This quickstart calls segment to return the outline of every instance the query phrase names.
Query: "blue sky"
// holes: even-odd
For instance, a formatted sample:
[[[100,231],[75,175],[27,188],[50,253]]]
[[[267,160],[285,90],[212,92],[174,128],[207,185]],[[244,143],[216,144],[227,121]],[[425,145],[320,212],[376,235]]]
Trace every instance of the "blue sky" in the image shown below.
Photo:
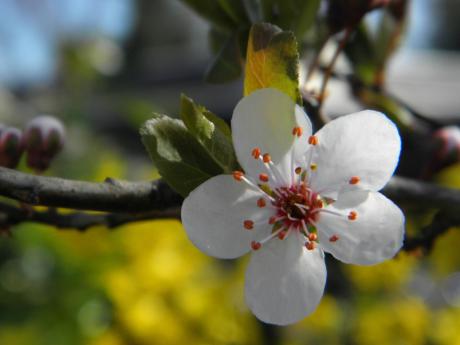
[[[99,35],[117,40],[121,40],[126,37],[133,25],[134,19],[134,0],[0,0],[0,84],[5,86],[41,84],[52,80],[58,57],[59,43],[66,40],[83,40]]]

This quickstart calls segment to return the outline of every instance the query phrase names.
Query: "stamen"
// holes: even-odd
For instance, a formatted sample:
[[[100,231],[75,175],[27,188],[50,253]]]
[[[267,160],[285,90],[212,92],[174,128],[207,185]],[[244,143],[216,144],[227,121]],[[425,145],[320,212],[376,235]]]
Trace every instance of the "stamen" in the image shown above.
[[[241,171],[233,171],[232,175],[235,180],[237,181],[241,181],[244,176],[244,173]]]
[[[308,250],[314,250],[316,246],[316,242],[307,242],[306,241],[305,246],[307,249]]]
[[[323,201],[320,199],[318,199],[314,201],[314,206],[318,208],[322,209],[324,205]]]
[[[269,218],[269,222],[267,222],[271,225],[272,225],[281,220],[283,220],[287,217],[283,216],[277,217],[275,216],[273,216]]]
[[[272,233],[271,234],[260,241],[259,242],[261,245],[267,242],[275,237],[279,236],[280,233],[286,230],[283,228],[281,228],[276,231]],[[286,237],[288,235],[289,229],[286,233]]]
[[[259,179],[263,182],[268,182],[269,180],[269,176],[267,174],[263,173],[262,173],[260,174],[259,175]]]
[[[310,165],[310,169],[313,171],[316,171],[317,167],[317,164],[314,164],[314,163]]]
[[[297,167],[296,169],[295,167],[295,172],[298,176],[299,175],[302,173],[302,168],[301,167]]]
[[[358,176],[354,176],[350,178],[349,183],[350,184],[355,185],[359,183],[360,182],[360,178]]]
[[[356,211],[350,211],[348,217],[348,219],[352,221],[356,220],[358,215]]]
[[[259,158],[261,154],[261,150],[260,149],[256,147],[256,148],[253,149],[251,153],[251,154],[254,159],[258,159]]]
[[[285,230],[283,230],[278,233],[278,237],[280,240],[284,240],[287,234],[287,231]]]
[[[335,242],[340,238],[336,235],[332,235],[329,239],[330,242]]]
[[[293,204],[302,210],[301,211],[303,210],[308,211],[310,210],[310,207],[308,206],[297,203]]]
[[[263,156],[263,162],[266,163],[270,163],[271,161],[271,156],[267,153],[266,152]]]
[[[337,216],[341,217],[345,217],[345,215],[336,211],[335,211],[328,209],[315,209],[310,213],[313,214],[321,212],[319,213],[326,213]]]
[[[308,239],[313,242],[317,240],[317,234],[315,233],[311,233],[308,235]]]
[[[250,230],[252,230],[254,226],[254,222],[251,220],[244,220],[243,224],[245,229]]]
[[[259,198],[257,201],[257,206],[260,208],[262,208],[266,206],[266,202],[264,198]]]
[[[318,138],[315,136],[313,135],[309,137],[308,142],[309,144],[313,145],[317,145],[318,143]]]
[[[292,131],[292,133],[294,136],[301,137],[301,136],[303,132],[302,128],[300,127],[294,127]]]
[[[256,241],[252,241],[251,244],[251,248],[255,251],[259,250],[260,249],[262,245],[261,243]]]

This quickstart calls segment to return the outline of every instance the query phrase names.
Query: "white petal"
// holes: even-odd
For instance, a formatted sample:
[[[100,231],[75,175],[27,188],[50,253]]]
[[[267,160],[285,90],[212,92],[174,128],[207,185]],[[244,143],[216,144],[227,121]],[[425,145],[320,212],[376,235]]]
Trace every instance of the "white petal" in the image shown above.
[[[343,262],[364,265],[372,265],[393,257],[402,246],[404,233],[404,216],[399,207],[380,193],[374,192],[355,191],[341,194],[336,202],[328,206],[327,209],[345,214],[344,217],[321,212],[317,225],[320,244],[322,248]],[[351,210],[357,212],[357,220],[350,221],[347,216]],[[338,236],[338,240],[332,243],[329,239],[334,235]]]
[[[210,179],[191,192],[182,205],[181,216],[183,225],[191,241],[201,250],[209,255],[220,258],[237,258],[250,250],[251,241],[267,235],[272,229],[268,224],[268,219],[274,212],[268,207],[261,208],[257,207],[257,200],[266,194],[257,189],[250,187],[243,181],[238,182],[229,175],[219,175]],[[243,226],[244,220],[261,221],[260,225],[255,224],[253,230],[246,230]]]
[[[297,105],[285,94],[273,88],[268,88],[255,91],[240,101],[235,108],[232,119],[233,141],[238,161],[249,176],[256,177],[264,171],[261,162],[254,159],[251,155],[252,150],[257,147],[264,153],[269,153],[274,163],[278,168],[286,183],[291,183],[292,158],[294,150],[297,154],[302,154],[307,146],[308,139],[312,132],[310,121],[302,108]],[[302,134],[300,138],[293,135],[293,127],[302,127]],[[298,146],[295,150],[293,145]]]
[[[380,190],[390,179],[398,163],[401,143],[397,128],[384,114],[375,111],[368,110],[341,117],[329,123],[316,133],[319,143],[315,146],[314,163],[318,166],[311,180],[311,188],[325,196],[336,198],[339,192],[348,188],[361,189],[376,191]],[[347,182],[354,176],[358,176],[360,180],[359,184],[351,187]]]
[[[263,246],[260,250],[253,252],[246,274],[245,287],[245,296],[247,304],[257,318],[264,322],[279,325],[285,325],[297,322],[315,310],[323,294],[326,278],[326,270],[323,252],[319,249],[310,251],[305,248],[298,233],[292,233],[283,241],[276,239],[272,240]]]

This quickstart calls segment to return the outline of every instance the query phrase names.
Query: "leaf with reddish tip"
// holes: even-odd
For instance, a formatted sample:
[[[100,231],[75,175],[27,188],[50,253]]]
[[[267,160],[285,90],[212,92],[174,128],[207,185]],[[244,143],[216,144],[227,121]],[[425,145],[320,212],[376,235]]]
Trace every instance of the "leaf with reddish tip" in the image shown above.
[[[247,52],[244,88],[244,95],[246,96],[256,90],[264,88],[275,88],[289,95],[293,100],[299,104],[302,102],[299,90],[299,57],[296,40],[293,34],[282,30],[276,26],[265,23],[253,25],[249,37]]]

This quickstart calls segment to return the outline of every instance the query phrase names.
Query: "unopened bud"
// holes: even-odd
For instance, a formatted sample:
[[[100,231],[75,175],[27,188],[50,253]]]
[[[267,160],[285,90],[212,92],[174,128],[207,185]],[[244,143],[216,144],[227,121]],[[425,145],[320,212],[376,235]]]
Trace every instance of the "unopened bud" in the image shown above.
[[[346,28],[352,28],[356,27],[364,16],[364,15],[373,10],[388,5],[391,0],[327,0],[325,3],[325,11],[329,28],[333,34],[338,32]]]
[[[15,168],[18,164],[22,154],[24,150],[23,140],[23,136],[22,132],[18,129],[13,127],[6,127],[0,124],[0,166],[11,168]]]
[[[460,129],[456,126],[449,126],[441,128],[434,133],[434,137],[440,141],[440,146],[437,152],[437,159],[445,164],[449,164],[457,162],[460,160]]]
[[[28,124],[25,131],[25,145],[27,153],[27,162],[28,166],[40,172],[47,170],[52,160],[63,147],[65,139],[65,130],[63,124],[57,119],[55,117],[44,115],[35,118],[31,121]]]

